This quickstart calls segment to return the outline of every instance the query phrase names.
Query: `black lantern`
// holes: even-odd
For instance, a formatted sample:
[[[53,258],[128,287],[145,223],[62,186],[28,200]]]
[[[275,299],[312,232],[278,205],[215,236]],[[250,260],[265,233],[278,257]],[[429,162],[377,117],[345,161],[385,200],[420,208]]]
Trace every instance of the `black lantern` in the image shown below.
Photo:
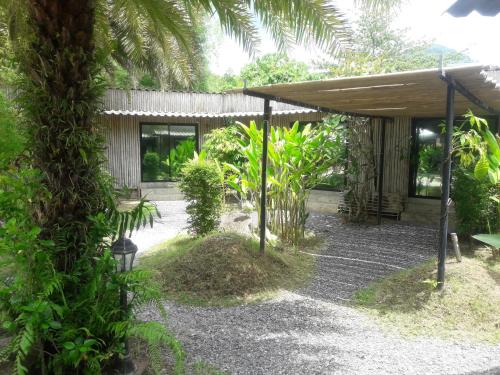
[[[119,273],[133,270],[132,269],[135,256],[138,249],[136,245],[128,238],[121,237],[111,245],[111,250],[114,258],[117,262],[116,267],[116,272]],[[136,368],[130,356],[128,342],[126,338],[124,343],[125,349],[124,357],[118,365],[119,373],[123,375],[131,375],[135,373]],[[122,286],[120,290],[120,300],[124,319],[126,319],[128,313],[127,290]]]
[[[111,249],[114,258],[117,262],[117,265],[116,265],[118,273],[122,272],[131,271],[133,266],[133,262],[138,248],[131,240],[127,238],[122,237],[116,241],[112,244]]]

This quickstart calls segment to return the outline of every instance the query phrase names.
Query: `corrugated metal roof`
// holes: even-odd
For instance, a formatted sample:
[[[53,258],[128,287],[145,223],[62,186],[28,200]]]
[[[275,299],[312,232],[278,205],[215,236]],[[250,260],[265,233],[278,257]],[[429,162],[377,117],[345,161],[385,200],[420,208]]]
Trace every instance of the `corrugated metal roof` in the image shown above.
[[[175,113],[179,113],[180,117],[220,117],[227,116],[228,113],[249,113],[249,115],[254,115],[263,111],[264,103],[262,99],[246,96],[241,93],[215,94],[184,92],[150,91],[136,90],[127,91],[122,90],[111,89],[107,91],[103,101],[104,109],[112,114],[112,111],[123,111],[114,113],[126,114],[138,114],[141,112],[149,116],[153,113],[160,116],[171,116]],[[276,102],[272,102],[271,105],[276,114],[279,111],[302,110],[304,108]]]
[[[251,117],[262,116],[264,112],[234,112],[218,113],[196,112],[191,113],[183,112],[172,112],[150,111],[110,110],[105,110],[103,114],[110,115],[141,116],[148,117],[162,117],[185,118],[217,118],[240,117]],[[283,110],[273,111],[273,115],[282,115],[305,114],[318,112],[316,110],[303,108],[299,110]]]

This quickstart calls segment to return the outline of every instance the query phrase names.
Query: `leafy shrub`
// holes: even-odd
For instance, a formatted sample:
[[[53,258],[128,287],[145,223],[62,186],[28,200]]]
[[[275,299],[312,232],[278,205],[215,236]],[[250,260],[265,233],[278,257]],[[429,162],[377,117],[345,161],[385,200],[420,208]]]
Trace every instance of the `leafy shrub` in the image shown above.
[[[158,153],[152,151],[148,151],[144,156],[143,163],[143,169],[144,177],[146,181],[154,181],[157,179],[159,171],[159,165],[160,159]]]
[[[475,116],[470,111],[465,115],[466,119],[462,125],[455,129],[453,136],[453,153],[458,159],[460,167],[454,178],[453,187],[453,197],[455,201],[459,233],[469,236],[475,232],[497,233],[500,228],[500,196],[498,185],[500,178],[500,139],[490,131],[486,120]]]
[[[271,127],[268,146],[267,193],[268,227],[275,233],[279,235],[282,240],[296,244],[304,237],[305,223],[308,215],[306,211],[306,203],[311,189],[317,186],[329,173],[333,167],[343,160],[344,148],[338,125],[323,124],[312,128],[310,124],[305,126],[304,130],[299,130],[299,125],[297,121],[291,129],[279,127]],[[248,141],[241,141],[242,152],[247,162],[241,167],[231,166],[238,176],[229,184],[252,201],[260,214],[261,176],[261,167],[263,132],[252,121],[248,127],[241,123],[242,131],[248,136]]]
[[[489,197],[495,193],[495,187],[486,179],[479,181],[473,177],[473,171],[459,167],[454,171],[452,185],[452,199],[454,200],[457,225],[457,230],[460,235],[468,236],[478,233],[495,233],[499,225],[497,209],[497,203]]]
[[[189,161],[184,165],[181,175],[180,188],[188,202],[187,211],[189,218],[190,229],[196,236],[202,236],[216,229],[219,225],[222,208],[223,198],[223,174],[214,162],[198,158]]]
[[[240,140],[241,142],[241,135],[239,127],[234,124],[227,127],[215,129],[205,136],[203,147],[203,152],[204,150],[208,159],[216,160],[220,163],[227,163],[239,166],[246,160],[241,152]]]
[[[25,144],[25,137],[12,110],[9,105],[8,101],[0,94],[0,168],[5,167],[8,163],[22,152]]]
[[[419,161],[418,170],[419,174],[428,174],[439,173],[440,169],[442,154],[442,149],[433,145],[423,145],[419,153]]]

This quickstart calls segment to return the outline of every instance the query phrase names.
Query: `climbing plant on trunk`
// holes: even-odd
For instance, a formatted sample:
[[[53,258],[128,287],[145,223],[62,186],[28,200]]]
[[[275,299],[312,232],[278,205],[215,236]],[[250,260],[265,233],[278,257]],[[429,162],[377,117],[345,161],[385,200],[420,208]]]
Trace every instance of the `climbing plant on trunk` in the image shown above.
[[[56,270],[69,270],[81,255],[91,225],[90,217],[105,209],[104,195],[102,191],[102,154],[103,142],[93,122],[98,106],[103,87],[96,78],[97,69],[94,51],[94,34],[95,6],[93,1],[72,0],[61,2],[30,0],[28,4],[31,39],[27,49],[22,49],[21,68],[25,75],[22,104],[30,123],[30,144],[34,166],[41,171],[44,185],[51,194],[51,200],[39,204],[39,224],[42,228],[42,237],[49,239],[64,238],[64,250]]]

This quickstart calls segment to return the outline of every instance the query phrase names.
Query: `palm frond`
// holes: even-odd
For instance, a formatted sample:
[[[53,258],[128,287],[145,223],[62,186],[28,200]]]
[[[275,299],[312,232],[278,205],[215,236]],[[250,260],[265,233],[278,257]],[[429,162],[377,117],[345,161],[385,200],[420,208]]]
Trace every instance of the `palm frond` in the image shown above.
[[[248,6],[252,8],[263,24],[271,33],[275,40],[279,40],[280,36],[288,33],[294,35],[294,43],[307,45],[313,42],[320,48],[332,54],[336,53],[347,45],[349,38],[349,30],[347,23],[342,14],[331,2],[323,0],[294,0],[290,1],[272,0],[246,0]],[[280,19],[283,26],[282,30],[276,29],[276,19]]]
[[[258,30],[252,13],[245,1],[225,0],[192,0],[192,4],[198,5],[211,15],[217,14],[222,28],[226,34],[236,39],[243,47],[246,51],[254,52],[260,41]]]
[[[313,44],[332,55],[348,48],[350,32],[346,21],[340,11],[329,0],[97,0],[95,18],[95,41],[100,65],[107,71],[112,71],[116,62],[134,75],[148,73],[161,79],[163,86],[175,86],[188,87],[202,69],[204,51],[197,34],[198,27],[206,15],[212,16],[217,15],[224,32],[239,42],[247,52],[256,53],[260,41],[259,30],[262,26],[267,30],[275,41],[278,48],[283,51],[294,43],[308,45]],[[26,18],[26,0],[0,0],[0,10],[3,14],[0,34],[8,33],[14,40],[19,33],[27,31]],[[388,2],[380,0],[356,0],[361,4],[368,4],[375,7]],[[391,3],[398,3],[404,0],[387,0]]]

